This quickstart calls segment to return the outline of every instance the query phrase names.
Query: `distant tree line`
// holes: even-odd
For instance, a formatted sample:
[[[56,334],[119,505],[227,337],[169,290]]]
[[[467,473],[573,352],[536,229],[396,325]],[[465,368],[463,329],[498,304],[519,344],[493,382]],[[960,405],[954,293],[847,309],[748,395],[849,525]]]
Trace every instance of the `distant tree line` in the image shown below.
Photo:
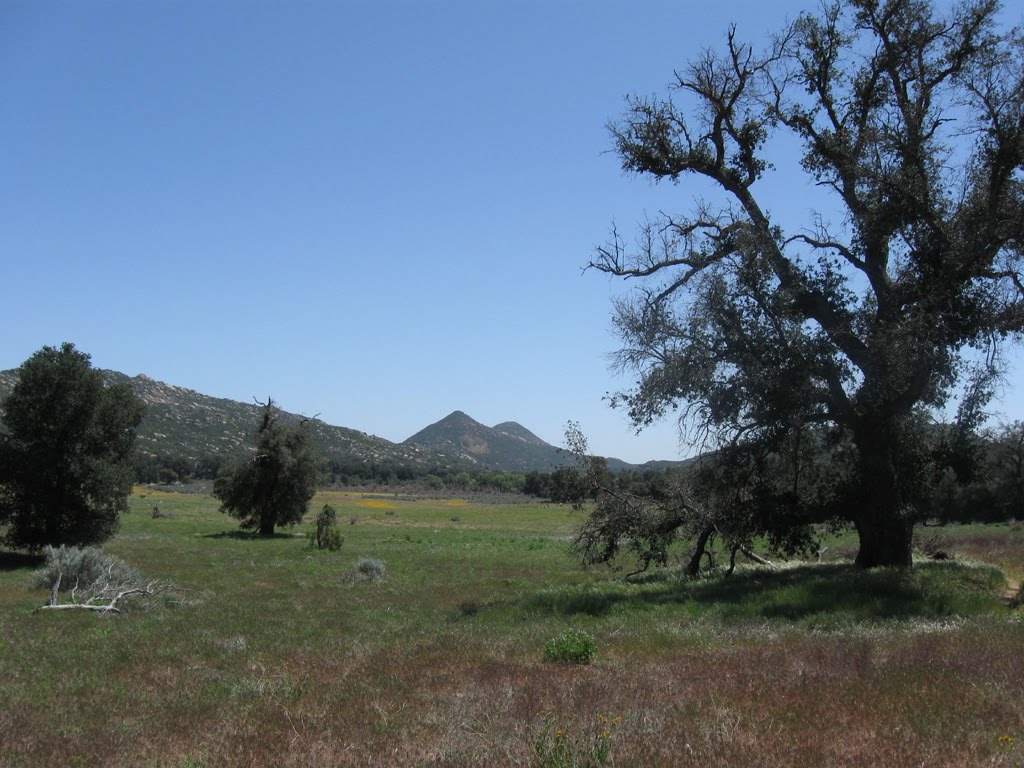
[[[995,522],[1024,518],[1024,421],[993,428],[944,434],[938,427],[931,450],[940,459],[925,489],[924,520],[939,524],[955,522]],[[439,492],[476,492],[521,494],[561,504],[577,504],[595,498],[597,485],[631,496],[658,499],[671,495],[672,473],[680,470],[625,470],[611,472],[604,463],[598,464],[601,477],[596,486],[577,467],[562,467],[549,471],[509,472],[456,470],[442,467],[419,468],[390,462],[359,462],[355,460],[326,459],[322,466],[318,484],[328,487],[403,486]],[[138,453],[134,460],[136,480],[141,483],[171,483],[215,479],[228,462],[228,458],[215,455],[192,457]]]
[[[548,499],[549,473],[529,473],[541,479],[535,482],[535,491],[531,493],[526,490],[528,474],[520,472],[502,472],[483,470],[471,471],[440,467],[415,467],[395,462],[364,462],[354,459],[327,458],[322,463],[317,484],[324,487],[361,487],[374,486],[397,487],[407,486],[436,491],[474,491],[490,493],[524,493]],[[230,457],[215,455],[188,456],[169,454],[152,454],[139,452],[133,457],[136,482],[147,484],[168,484],[198,480],[215,480],[231,461]]]
[[[177,455],[160,455],[138,452],[133,459],[136,482],[147,484],[167,484],[197,480],[211,480],[217,477],[221,469],[229,461],[228,457],[217,455],[204,455],[197,457]]]
[[[941,524],[956,522],[965,523],[969,522],[990,523],[1024,519],[1024,422],[1018,421],[1000,427],[963,436],[954,435],[942,446],[949,459],[934,477],[926,511],[928,520]]]
[[[485,470],[470,471],[441,467],[422,468],[392,463],[363,463],[330,459],[326,461],[322,480],[324,485],[338,487],[363,487],[371,485],[391,487],[402,486],[440,492],[475,492],[521,494],[525,492],[527,474],[516,472],[501,472]]]

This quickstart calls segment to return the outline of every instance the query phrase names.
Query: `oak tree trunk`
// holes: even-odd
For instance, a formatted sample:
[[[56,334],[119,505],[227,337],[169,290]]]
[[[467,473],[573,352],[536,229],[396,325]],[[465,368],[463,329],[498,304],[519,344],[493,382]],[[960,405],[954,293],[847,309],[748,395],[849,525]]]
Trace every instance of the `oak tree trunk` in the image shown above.
[[[854,521],[859,538],[859,549],[855,562],[858,567],[867,569],[882,566],[909,568],[912,564],[912,546],[913,520],[908,514],[899,469],[898,429],[891,424],[883,424],[856,431],[855,438],[860,456],[860,498]]]

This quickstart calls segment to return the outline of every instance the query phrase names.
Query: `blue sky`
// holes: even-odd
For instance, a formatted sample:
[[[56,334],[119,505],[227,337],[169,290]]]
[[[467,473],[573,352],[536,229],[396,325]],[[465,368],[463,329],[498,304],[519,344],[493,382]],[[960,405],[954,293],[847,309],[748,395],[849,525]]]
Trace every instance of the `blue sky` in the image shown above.
[[[673,72],[737,21],[743,37],[759,40],[807,5],[802,2],[670,2],[440,0],[360,2],[61,2],[4,0],[0,7],[0,323],[0,368],[14,368],[39,347],[68,340],[92,355],[94,364],[238,400],[273,396],[283,407],[399,441],[457,408],[488,424],[514,419],[556,445],[567,419],[579,420],[595,452],[634,461],[681,456],[675,424],[658,424],[636,437],[623,413],[610,410],[602,396],[630,383],[609,370],[611,301],[627,286],[581,269],[614,222],[628,233],[645,214],[686,209],[698,188],[653,184],[621,173],[604,125],[622,112],[625,95],[662,93]],[[798,204],[803,180],[781,174],[773,191],[781,207]],[[1002,411],[1018,419],[1024,411],[1011,394]]]

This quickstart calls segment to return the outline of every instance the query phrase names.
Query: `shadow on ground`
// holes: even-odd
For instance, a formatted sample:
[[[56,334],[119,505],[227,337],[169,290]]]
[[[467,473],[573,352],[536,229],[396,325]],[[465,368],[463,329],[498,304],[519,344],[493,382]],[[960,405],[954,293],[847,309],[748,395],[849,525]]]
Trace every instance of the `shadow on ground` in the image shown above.
[[[44,561],[44,557],[40,555],[12,552],[0,552],[0,572],[20,570],[23,569],[35,569],[41,567]]]
[[[542,592],[525,597],[519,604],[528,610],[555,614],[601,616],[617,611],[650,610],[673,605],[691,616],[709,616],[727,620],[779,620],[820,624],[838,624],[863,621],[919,618],[934,619],[997,612],[1000,606],[998,595],[1005,581],[999,569],[955,563],[918,564],[912,571],[881,569],[866,572],[849,565],[808,565],[776,569],[751,569],[731,575],[690,580],[673,573],[655,574],[638,583],[610,582]]]
[[[205,534],[197,534],[197,538],[212,539],[228,539],[258,541],[272,541],[284,539],[288,539],[303,538],[300,534],[277,532],[269,536],[262,535],[257,532],[236,530]]]

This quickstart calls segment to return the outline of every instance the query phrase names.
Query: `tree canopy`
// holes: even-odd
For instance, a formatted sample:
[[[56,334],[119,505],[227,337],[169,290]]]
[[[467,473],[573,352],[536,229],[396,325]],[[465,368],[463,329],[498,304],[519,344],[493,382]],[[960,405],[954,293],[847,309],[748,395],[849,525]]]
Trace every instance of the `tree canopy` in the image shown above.
[[[300,522],[315,491],[321,462],[305,420],[297,425],[282,424],[272,400],[268,398],[256,436],[256,449],[252,455],[239,459],[227,467],[217,479],[214,486],[214,496],[221,501],[221,510],[241,520],[241,528],[258,531],[260,535],[271,536],[278,525],[292,525]]]
[[[999,29],[995,0],[969,0],[942,12],[924,0],[841,0],[800,16],[759,51],[729,30],[721,52],[706,51],[678,73],[668,98],[629,99],[627,114],[610,128],[625,170],[672,183],[699,176],[716,189],[717,199],[697,203],[688,215],[662,215],[643,226],[635,247],[615,232],[589,266],[641,284],[616,306],[615,323],[623,343],[617,361],[637,374],[637,386],[614,397],[639,428],[680,407],[682,423],[720,448],[798,452],[800,433],[820,429],[826,444],[841,447],[849,467],[831,510],[854,523],[860,536],[859,566],[910,565],[913,523],[919,513],[927,452],[921,449],[922,426],[960,392],[976,413],[999,370],[999,349],[1024,330],[1024,287],[1021,276],[1024,208],[1024,39],[1019,31]],[[777,171],[803,175],[808,204],[817,206],[798,227],[773,218],[764,187],[783,134],[800,143],[800,161]]]
[[[104,541],[116,531],[119,513],[125,511],[133,480],[132,458],[137,428],[144,414],[144,406],[127,384],[106,386],[101,373],[91,368],[90,357],[66,342],[58,349],[45,346],[20,365],[18,381],[3,404],[3,419],[7,432],[0,441],[0,521],[9,524],[5,538],[10,545],[37,550],[45,545],[87,545]]]

